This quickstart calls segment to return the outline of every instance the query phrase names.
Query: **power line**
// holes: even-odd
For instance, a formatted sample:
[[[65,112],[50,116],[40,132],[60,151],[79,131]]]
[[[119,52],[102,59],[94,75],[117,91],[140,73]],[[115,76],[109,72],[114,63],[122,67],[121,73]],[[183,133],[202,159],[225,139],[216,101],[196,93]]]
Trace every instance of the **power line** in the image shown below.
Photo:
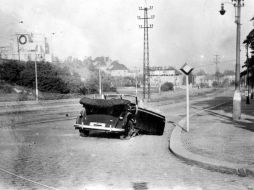
[[[219,63],[222,64],[222,63],[226,64],[230,63],[235,64],[236,59],[233,59],[229,60],[223,60],[225,61],[219,60],[218,64]],[[201,64],[195,67],[200,67],[212,65],[216,65],[215,61],[214,63],[205,64]],[[242,62],[246,60],[244,59],[241,60]]]

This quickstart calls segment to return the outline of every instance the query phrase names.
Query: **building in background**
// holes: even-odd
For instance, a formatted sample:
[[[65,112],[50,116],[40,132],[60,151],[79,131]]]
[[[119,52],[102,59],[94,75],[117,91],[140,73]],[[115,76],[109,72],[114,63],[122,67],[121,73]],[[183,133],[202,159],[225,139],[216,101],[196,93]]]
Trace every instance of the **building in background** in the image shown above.
[[[121,77],[119,76],[123,77],[130,76],[133,74],[130,73],[128,68],[123,64],[121,64],[117,61],[113,61],[107,69],[107,70],[111,75],[112,76],[116,76]]]
[[[212,85],[215,80],[215,76],[204,74],[202,75],[195,75],[194,78],[194,84],[195,86],[200,88],[207,87],[212,87]]]
[[[170,66],[166,67],[150,67],[150,83],[152,87],[158,87],[167,82],[171,82],[175,87],[180,86],[183,84],[183,76],[181,72]]]

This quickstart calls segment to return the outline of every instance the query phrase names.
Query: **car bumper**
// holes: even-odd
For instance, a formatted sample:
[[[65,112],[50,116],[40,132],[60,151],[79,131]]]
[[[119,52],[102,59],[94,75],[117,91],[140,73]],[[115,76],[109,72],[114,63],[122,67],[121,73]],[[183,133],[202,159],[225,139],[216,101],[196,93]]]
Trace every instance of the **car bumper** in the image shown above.
[[[94,130],[104,131],[111,132],[123,132],[126,130],[121,128],[107,127],[99,126],[95,126],[80,124],[74,124],[75,129],[79,129]]]

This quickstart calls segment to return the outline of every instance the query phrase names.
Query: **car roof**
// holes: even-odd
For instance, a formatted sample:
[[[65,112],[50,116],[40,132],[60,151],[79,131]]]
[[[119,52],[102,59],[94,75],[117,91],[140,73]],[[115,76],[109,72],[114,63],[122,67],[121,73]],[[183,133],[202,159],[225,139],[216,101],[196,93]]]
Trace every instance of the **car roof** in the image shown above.
[[[129,100],[121,99],[111,99],[107,100],[103,99],[93,99],[85,97],[84,97],[80,99],[80,104],[85,105],[83,106],[88,106],[102,108],[107,108],[117,106],[124,106],[130,104],[130,101]]]

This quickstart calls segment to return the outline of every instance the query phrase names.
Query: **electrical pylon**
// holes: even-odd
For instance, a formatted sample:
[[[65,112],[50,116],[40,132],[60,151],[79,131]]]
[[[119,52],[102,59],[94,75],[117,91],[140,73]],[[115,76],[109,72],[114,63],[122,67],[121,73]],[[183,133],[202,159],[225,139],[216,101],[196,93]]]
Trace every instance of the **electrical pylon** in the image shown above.
[[[152,24],[148,24],[148,20],[150,19],[154,19],[155,16],[153,15],[152,14],[149,18],[148,15],[148,11],[154,8],[151,6],[147,7],[139,7],[139,10],[144,11],[144,17],[142,17],[138,16],[138,19],[142,19],[144,20],[144,24],[143,25],[139,25],[140,28],[144,29],[144,40],[143,59],[143,99],[145,99],[147,93],[147,97],[149,101],[150,99],[150,79],[149,54],[149,46],[148,29],[153,28],[153,26]]]

